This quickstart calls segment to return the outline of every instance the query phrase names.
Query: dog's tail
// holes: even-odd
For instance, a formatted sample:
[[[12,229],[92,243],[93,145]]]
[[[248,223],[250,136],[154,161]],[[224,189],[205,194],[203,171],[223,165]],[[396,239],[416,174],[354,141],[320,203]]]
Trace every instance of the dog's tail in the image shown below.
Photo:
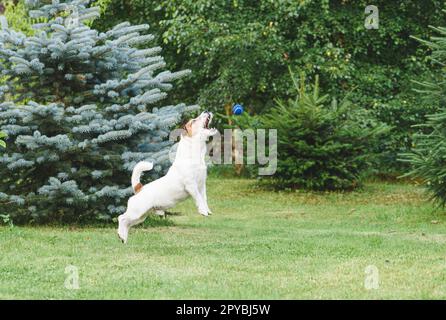
[[[144,161],[140,162],[134,167],[131,180],[133,189],[136,195],[142,188],[144,186],[140,183],[140,179],[142,172],[147,171],[149,171],[153,169],[153,163]]]

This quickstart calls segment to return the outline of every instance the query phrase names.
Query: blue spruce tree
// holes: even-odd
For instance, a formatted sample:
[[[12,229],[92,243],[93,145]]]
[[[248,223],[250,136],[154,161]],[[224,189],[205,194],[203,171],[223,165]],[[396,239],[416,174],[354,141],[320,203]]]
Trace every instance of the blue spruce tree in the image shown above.
[[[27,0],[30,17],[38,19],[39,23],[33,26],[34,33],[31,37],[9,29],[3,21],[0,33],[0,69],[2,73],[0,88],[0,131],[7,133],[7,149],[0,153],[0,208],[17,222],[75,221],[108,220],[124,211],[127,198],[131,195],[130,172],[137,162],[146,159],[156,163],[151,178],[159,177],[169,164],[169,132],[178,122],[184,113],[198,108],[182,104],[160,107],[160,101],[167,97],[166,91],[172,88],[172,81],[187,75],[189,71],[172,72],[164,70],[166,64],[160,55],[161,47],[146,47],[154,37],[148,33],[149,26],[123,23],[104,33],[91,29],[88,24],[100,14],[98,8],[88,6],[91,0]]]

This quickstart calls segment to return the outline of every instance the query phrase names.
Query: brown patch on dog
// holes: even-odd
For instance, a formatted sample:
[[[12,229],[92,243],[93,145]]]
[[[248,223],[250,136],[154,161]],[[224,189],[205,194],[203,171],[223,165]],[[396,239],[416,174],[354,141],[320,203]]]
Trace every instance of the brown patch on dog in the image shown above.
[[[189,120],[183,127],[183,128],[185,131],[187,136],[192,137],[192,120]]]
[[[138,183],[134,188],[135,195],[136,194],[138,194],[141,190],[143,187],[144,186],[140,183]]]

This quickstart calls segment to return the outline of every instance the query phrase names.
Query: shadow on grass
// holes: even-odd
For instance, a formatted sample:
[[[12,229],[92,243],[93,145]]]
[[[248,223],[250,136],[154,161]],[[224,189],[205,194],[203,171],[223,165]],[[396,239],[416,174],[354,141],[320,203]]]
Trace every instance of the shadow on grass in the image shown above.
[[[154,214],[149,215],[143,223],[137,226],[138,228],[159,227],[170,227],[175,225],[175,224],[168,216],[173,214],[168,213],[167,212],[165,217],[164,217],[153,215]]]

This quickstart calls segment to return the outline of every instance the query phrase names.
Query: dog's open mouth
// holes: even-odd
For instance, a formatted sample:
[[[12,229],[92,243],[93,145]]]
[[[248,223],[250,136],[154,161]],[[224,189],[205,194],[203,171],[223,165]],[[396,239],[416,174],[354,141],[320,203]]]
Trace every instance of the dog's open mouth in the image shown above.
[[[209,125],[210,125],[212,119],[212,115],[211,114],[207,114],[207,117],[205,121],[204,126],[207,129],[209,129]]]

